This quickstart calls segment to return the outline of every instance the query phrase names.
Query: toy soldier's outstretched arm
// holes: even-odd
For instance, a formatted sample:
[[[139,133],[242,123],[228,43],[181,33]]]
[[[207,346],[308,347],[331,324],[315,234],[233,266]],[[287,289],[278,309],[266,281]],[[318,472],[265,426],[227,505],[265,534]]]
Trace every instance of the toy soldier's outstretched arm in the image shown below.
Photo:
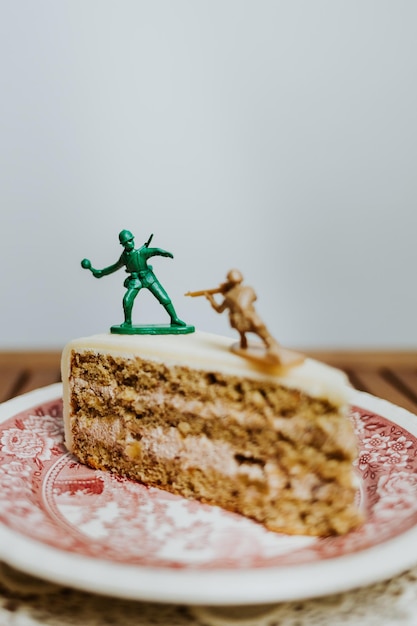
[[[165,257],[174,258],[172,253],[167,251],[160,248],[150,248],[145,246],[142,250],[142,255],[143,253],[146,258],[149,258],[153,256],[161,256]]]
[[[101,269],[96,269],[92,267],[91,263],[88,259],[84,259],[81,263],[82,267],[90,270],[94,277],[99,278],[110,274],[125,266],[121,256],[117,262],[105,268]]]
[[[222,313],[227,307],[227,303],[225,298],[222,303],[218,304],[211,293],[207,292],[206,293],[206,297],[207,299],[210,303],[212,307],[217,313]]]

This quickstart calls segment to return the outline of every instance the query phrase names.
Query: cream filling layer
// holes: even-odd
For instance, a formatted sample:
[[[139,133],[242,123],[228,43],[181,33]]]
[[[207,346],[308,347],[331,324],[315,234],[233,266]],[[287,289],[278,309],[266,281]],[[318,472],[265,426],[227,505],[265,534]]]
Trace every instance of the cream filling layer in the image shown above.
[[[285,472],[272,459],[262,463],[248,457],[246,462],[241,456],[236,459],[236,450],[226,441],[211,440],[205,435],[182,437],[176,428],[164,429],[160,426],[150,429],[138,440],[128,433],[123,441],[123,428],[119,419],[112,420],[91,420],[88,430],[92,448],[97,445],[112,449],[116,440],[121,445],[127,459],[133,466],[140,465],[142,455],[148,455],[157,458],[159,462],[175,462],[182,472],[186,472],[198,469],[203,472],[214,471],[218,474],[234,479],[244,477],[247,482],[248,495],[257,484],[267,488],[269,499],[280,498],[285,488],[291,495],[291,499],[324,501],[331,497],[331,486],[314,473],[306,471],[302,464],[295,464],[290,473]]]
[[[239,461],[236,457],[236,450],[228,442],[210,439],[205,435],[182,437],[176,428],[163,429],[159,426],[148,430],[138,441],[129,434],[126,439],[126,450],[131,445],[133,454],[130,458],[134,461],[139,451],[148,452],[160,461],[176,461],[183,471],[198,469],[205,471],[213,470],[219,474],[233,478],[243,476],[247,478],[249,482],[260,483],[267,486],[270,499],[279,498],[285,488],[292,499],[297,499],[303,501],[326,501],[333,498],[335,485],[321,478],[317,473],[307,470],[300,459],[299,463],[295,462],[289,473],[281,469],[278,463],[268,459],[265,463],[259,463],[248,457],[246,462],[239,454]],[[351,487],[357,489],[359,484],[357,477],[352,469],[351,476]]]
[[[243,476],[250,482],[257,482],[267,486],[269,498],[278,498],[286,488],[291,495],[291,499],[295,499],[308,501],[313,499],[323,501],[329,498],[332,487],[313,472],[306,471],[301,462],[294,464],[290,474],[284,472],[274,460],[269,460],[262,464],[248,457],[246,462],[242,457],[236,458],[236,451],[228,442],[209,439],[206,435],[181,437],[176,428],[164,429],[160,426],[147,430],[139,442],[130,436],[126,440],[126,446],[129,451],[129,443],[133,444],[132,451],[138,452],[138,448],[154,456],[160,461],[176,461],[184,472],[198,468],[203,471],[213,470],[220,475],[225,475],[232,478]]]

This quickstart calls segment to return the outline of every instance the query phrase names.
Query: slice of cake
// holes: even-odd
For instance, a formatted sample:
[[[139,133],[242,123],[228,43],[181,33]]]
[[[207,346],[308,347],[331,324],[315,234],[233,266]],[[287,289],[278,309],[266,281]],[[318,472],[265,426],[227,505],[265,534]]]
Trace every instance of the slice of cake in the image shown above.
[[[200,332],[182,336],[121,336],[106,334],[74,340],[63,351],[62,370],[66,445],[79,461],[91,467],[110,471],[168,491],[228,509],[259,521],[271,530],[294,534],[328,535],[346,533],[362,521],[356,503],[357,479],[352,465],[357,453],[356,442],[351,421],[346,417],[347,379],[342,372],[310,359],[285,371],[248,361],[230,351],[233,340]]]

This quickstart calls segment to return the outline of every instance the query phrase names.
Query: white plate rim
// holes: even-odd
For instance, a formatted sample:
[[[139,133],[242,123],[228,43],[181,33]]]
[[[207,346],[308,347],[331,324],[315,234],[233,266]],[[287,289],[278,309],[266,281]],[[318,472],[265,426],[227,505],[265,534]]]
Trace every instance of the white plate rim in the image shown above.
[[[10,565],[26,573],[67,586],[120,598],[197,605],[211,605],[262,604],[272,602],[298,600],[342,592],[382,581],[407,570],[417,563],[417,547],[414,552],[410,547],[417,544],[417,525],[390,540],[355,553],[311,563],[243,570],[178,570],[123,564],[67,552],[27,537],[0,523],[0,558]],[[363,392],[351,389],[350,400],[352,404],[381,415],[417,436],[417,416],[389,402]],[[19,396],[0,405],[0,423],[11,417],[42,403],[62,397],[62,384],[56,383]]]

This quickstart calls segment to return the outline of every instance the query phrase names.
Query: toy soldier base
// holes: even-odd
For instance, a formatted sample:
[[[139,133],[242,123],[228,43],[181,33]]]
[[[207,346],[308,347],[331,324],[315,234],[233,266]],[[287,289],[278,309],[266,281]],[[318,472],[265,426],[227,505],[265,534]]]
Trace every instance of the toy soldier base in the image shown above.
[[[278,346],[273,351],[265,349],[265,346],[259,343],[251,343],[249,342],[246,348],[242,348],[240,343],[236,343],[231,346],[231,351],[238,355],[257,363],[275,368],[289,368],[300,364],[305,360],[305,356],[303,354]]]
[[[133,325],[121,324],[111,326],[110,330],[112,334],[141,335],[146,334],[151,335],[174,334],[176,335],[192,333],[195,331],[195,327],[191,325],[178,326],[169,324]]]

